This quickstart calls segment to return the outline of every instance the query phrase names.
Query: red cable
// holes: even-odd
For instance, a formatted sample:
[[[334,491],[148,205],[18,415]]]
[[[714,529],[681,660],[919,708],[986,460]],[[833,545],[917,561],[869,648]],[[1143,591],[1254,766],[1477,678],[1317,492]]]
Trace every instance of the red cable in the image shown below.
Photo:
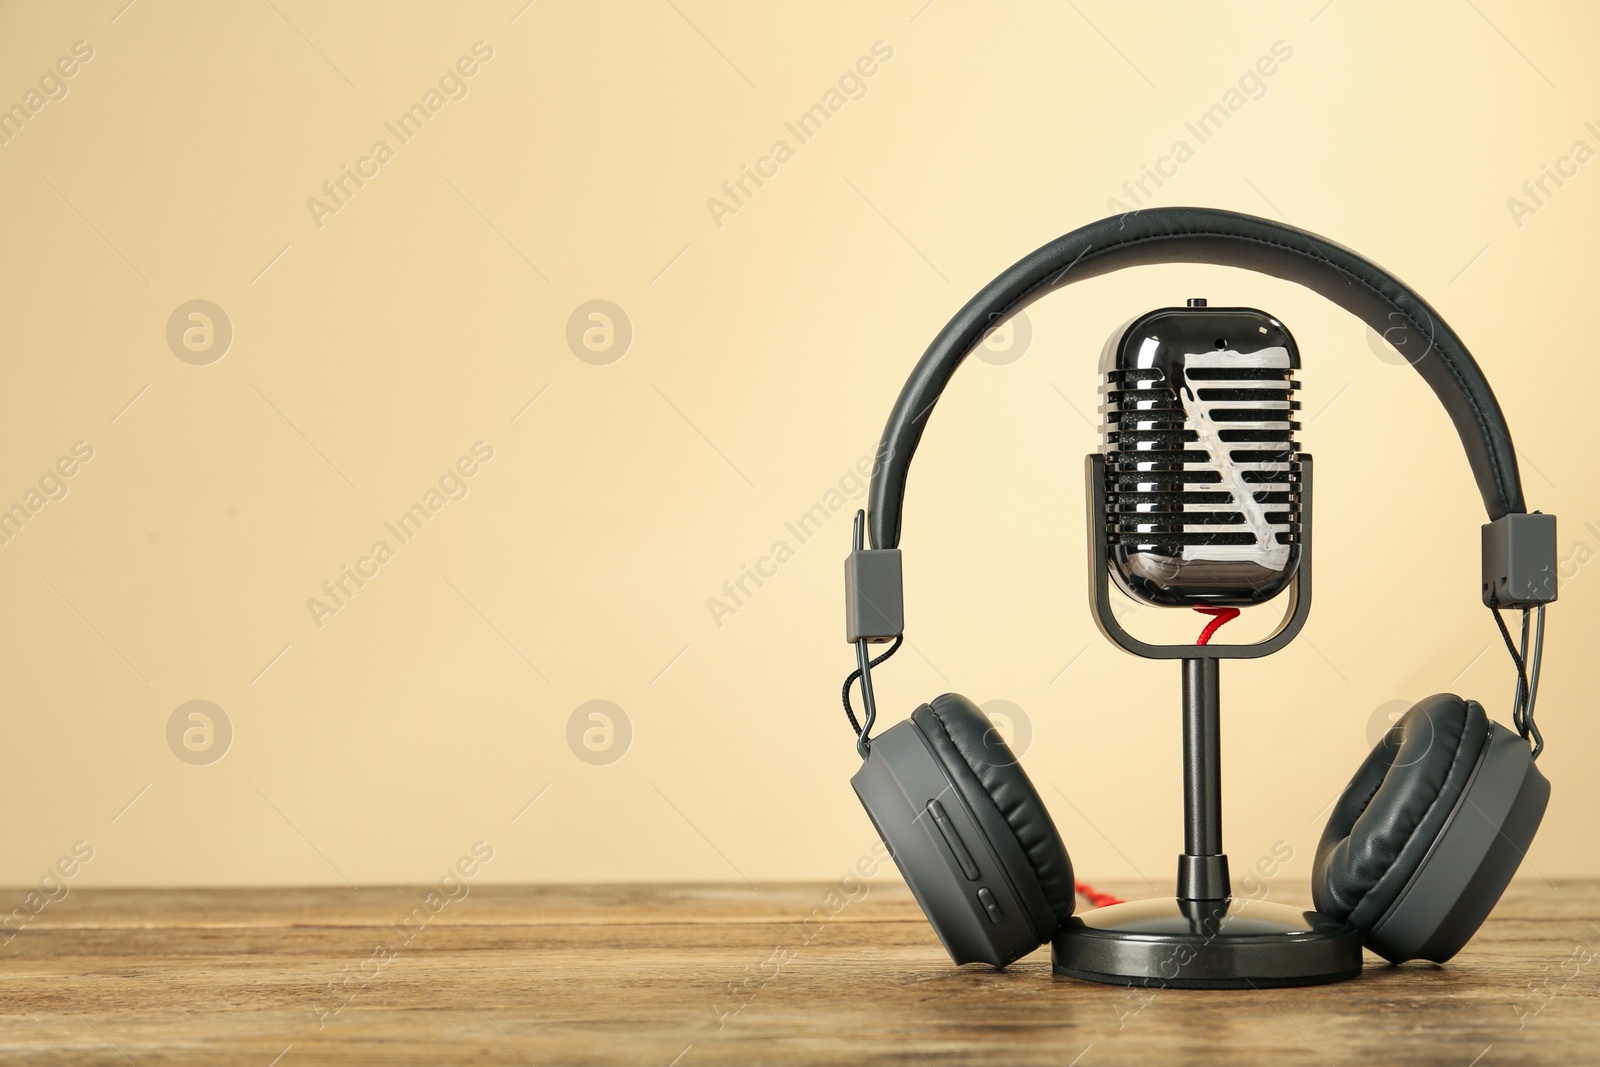
[[[1219,628],[1240,615],[1240,609],[1232,607],[1196,607],[1197,612],[1214,617],[1205,626],[1197,639],[1196,644],[1201,646],[1206,645]]]
[[[1097,891],[1091,886],[1082,882],[1075,882],[1076,892],[1082,895],[1092,904],[1096,907],[1102,907],[1125,903],[1122,899],[1109,894]]]

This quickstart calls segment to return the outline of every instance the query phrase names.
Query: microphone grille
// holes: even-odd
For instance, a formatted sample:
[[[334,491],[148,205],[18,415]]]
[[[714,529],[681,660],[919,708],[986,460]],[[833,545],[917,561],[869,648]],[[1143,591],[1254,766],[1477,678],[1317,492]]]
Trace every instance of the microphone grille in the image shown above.
[[[1146,349],[1143,359],[1119,358],[1106,367],[1101,387],[1102,449],[1106,459],[1107,538],[1120,586],[1142,599],[1164,604],[1248,604],[1267,599],[1283,588],[1297,561],[1300,530],[1299,473],[1295,363],[1288,345],[1230,348],[1220,338],[1212,349],[1197,351],[1191,346]]]

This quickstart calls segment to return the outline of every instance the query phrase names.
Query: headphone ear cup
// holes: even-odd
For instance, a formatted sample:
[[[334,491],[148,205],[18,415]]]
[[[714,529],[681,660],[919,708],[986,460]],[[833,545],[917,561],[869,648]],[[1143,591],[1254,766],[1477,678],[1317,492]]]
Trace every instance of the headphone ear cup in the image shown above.
[[[1373,749],[1334,806],[1318,848],[1313,875],[1313,895],[1317,910],[1362,932],[1364,945],[1395,963],[1417,958],[1445,962],[1466,943],[1500,897],[1533,837],[1548,801],[1549,784],[1534,766],[1528,746],[1516,733],[1489,721],[1480,704],[1446,693],[1420,700]]]
[[[1319,911],[1366,933],[1389,910],[1418,867],[1450,814],[1481,752],[1490,726],[1481,705],[1450,694],[1435,694],[1415,704],[1371,751],[1333,808],[1318,847],[1313,876],[1313,897]]]
[[[1017,759],[985,714],[966,697],[947,693],[916,709],[912,716],[994,848],[1029,915],[1039,943],[1049,940],[1058,926],[1073,914],[1076,904],[1074,875],[1069,855],[1039,795]]]

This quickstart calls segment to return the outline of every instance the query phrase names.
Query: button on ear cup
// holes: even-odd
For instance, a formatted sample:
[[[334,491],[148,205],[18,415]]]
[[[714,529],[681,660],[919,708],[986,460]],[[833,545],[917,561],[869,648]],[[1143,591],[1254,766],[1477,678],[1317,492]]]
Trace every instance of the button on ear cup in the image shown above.
[[[1435,694],[1415,704],[1367,757],[1333,808],[1318,848],[1313,874],[1313,897],[1318,910],[1367,934],[1395,904],[1448,821],[1472,774],[1489,733],[1489,722],[1480,704],[1449,694]]]
[[[1008,746],[982,711],[961,695],[945,694],[915,710],[911,720],[922,731],[997,853],[1027,910],[1039,943],[1048,940],[1059,925],[1072,915],[1076,902],[1074,876],[1068,853],[1038,794]]]

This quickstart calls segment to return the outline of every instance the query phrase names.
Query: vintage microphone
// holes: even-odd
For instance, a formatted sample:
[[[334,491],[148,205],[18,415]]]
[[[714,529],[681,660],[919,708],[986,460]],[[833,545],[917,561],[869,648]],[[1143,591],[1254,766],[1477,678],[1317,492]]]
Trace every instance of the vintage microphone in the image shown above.
[[[1115,332],[1102,353],[1102,447],[1087,459],[1091,610],[1103,633],[1125,651],[1151,659],[1182,660],[1184,839],[1173,897],[1114,905],[1070,917],[1053,938],[1054,971],[1105,982],[1161,973],[1164,986],[1241,987],[1247,984],[1293,985],[1347,978],[1361,970],[1360,935],[1331,918],[1271,901],[1234,899],[1222,838],[1219,660],[1259,658],[1284,648],[1304,625],[1311,603],[1311,460],[1294,441],[1299,350],[1286,326],[1263,312],[1246,308],[1210,308],[1202,299],[1140,315]],[[1196,608],[1215,617],[1197,642],[1183,645],[1147,643],[1126,632],[1110,607],[1111,586],[1151,606]],[[1279,626],[1264,639],[1242,644],[1218,644],[1213,634],[1240,607],[1261,604],[1287,591],[1290,600]]]

